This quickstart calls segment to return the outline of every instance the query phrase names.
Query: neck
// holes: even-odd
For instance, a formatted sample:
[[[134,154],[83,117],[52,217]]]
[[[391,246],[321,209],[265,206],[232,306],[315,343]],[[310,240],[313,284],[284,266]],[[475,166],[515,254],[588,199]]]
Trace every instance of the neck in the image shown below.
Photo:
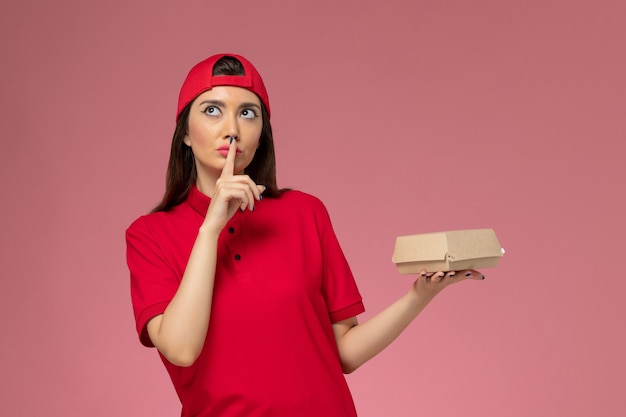
[[[199,191],[203,194],[207,196],[212,198],[214,194],[216,182],[219,177],[220,173],[218,172],[214,173],[199,169],[198,170],[198,163],[196,166],[197,169],[196,174],[196,186]]]

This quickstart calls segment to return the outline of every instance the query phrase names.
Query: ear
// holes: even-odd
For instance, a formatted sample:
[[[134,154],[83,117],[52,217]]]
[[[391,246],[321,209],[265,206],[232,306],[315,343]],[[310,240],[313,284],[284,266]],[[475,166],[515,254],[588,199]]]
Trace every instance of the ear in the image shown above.
[[[191,142],[188,134],[185,134],[184,139],[183,137],[183,142],[189,147],[191,147]]]

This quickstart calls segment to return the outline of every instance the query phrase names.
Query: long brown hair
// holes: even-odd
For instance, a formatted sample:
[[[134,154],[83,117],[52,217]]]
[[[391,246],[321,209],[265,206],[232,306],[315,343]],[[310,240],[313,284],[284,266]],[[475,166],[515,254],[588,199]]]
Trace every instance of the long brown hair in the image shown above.
[[[166,190],[162,200],[151,212],[167,211],[184,201],[197,179],[197,174],[194,157],[191,147],[187,146],[183,140],[188,130],[188,119],[192,102],[183,109],[178,117],[173,137],[166,178]],[[284,190],[278,189],[276,182],[276,165],[272,129],[267,110],[261,100],[261,109],[263,125],[258,148],[253,159],[244,172],[257,184],[266,186],[263,197],[278,197]],[[216,62],[213,68],[212,76],[231,75],[244,76],[244,69],[241,63],[235,57],[225,56]]]

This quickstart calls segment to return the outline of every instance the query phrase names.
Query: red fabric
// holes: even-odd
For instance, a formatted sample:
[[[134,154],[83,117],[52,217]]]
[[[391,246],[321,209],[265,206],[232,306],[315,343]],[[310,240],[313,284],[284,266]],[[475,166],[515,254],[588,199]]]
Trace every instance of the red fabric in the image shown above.
[[[361,298],[348,265],[336,239],[326,210],[318,198],[296,191],[287,191],[280,198],[258,201],[253,212],[238,212],[219,235],[218,260],[210,325],[203,351],[194,365],[188,368],[176,367],[162,357],[183,406],[182,416],[348,417],[357,415],[343,375],[331,324],[364,312]],[[145,327],[148,320],[163,311],[176,292],[191,250],[210,200],[194,188],[186,201],[169,212],[153,213],[138,219],[127,229],[127,259],[131,275],[131,292],[137,327],[142,343],[151,346]]]

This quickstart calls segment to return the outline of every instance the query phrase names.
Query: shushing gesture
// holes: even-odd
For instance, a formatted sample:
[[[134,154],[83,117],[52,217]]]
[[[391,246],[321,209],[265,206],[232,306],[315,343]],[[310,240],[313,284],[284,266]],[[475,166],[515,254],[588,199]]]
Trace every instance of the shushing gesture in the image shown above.
[[[235,174],[235,166],[237,150],[237,142],[234,137],[231,137],[230,144],[223,169],[220,176],[217,180],[215,186],[214,191],[204,223],[214,231],[218,233],[225,227],[226,223],[230,220],[237,210],[254,210],[255,201],[261,201],[265,186],[256,184],[248,175],[242,174]]]

